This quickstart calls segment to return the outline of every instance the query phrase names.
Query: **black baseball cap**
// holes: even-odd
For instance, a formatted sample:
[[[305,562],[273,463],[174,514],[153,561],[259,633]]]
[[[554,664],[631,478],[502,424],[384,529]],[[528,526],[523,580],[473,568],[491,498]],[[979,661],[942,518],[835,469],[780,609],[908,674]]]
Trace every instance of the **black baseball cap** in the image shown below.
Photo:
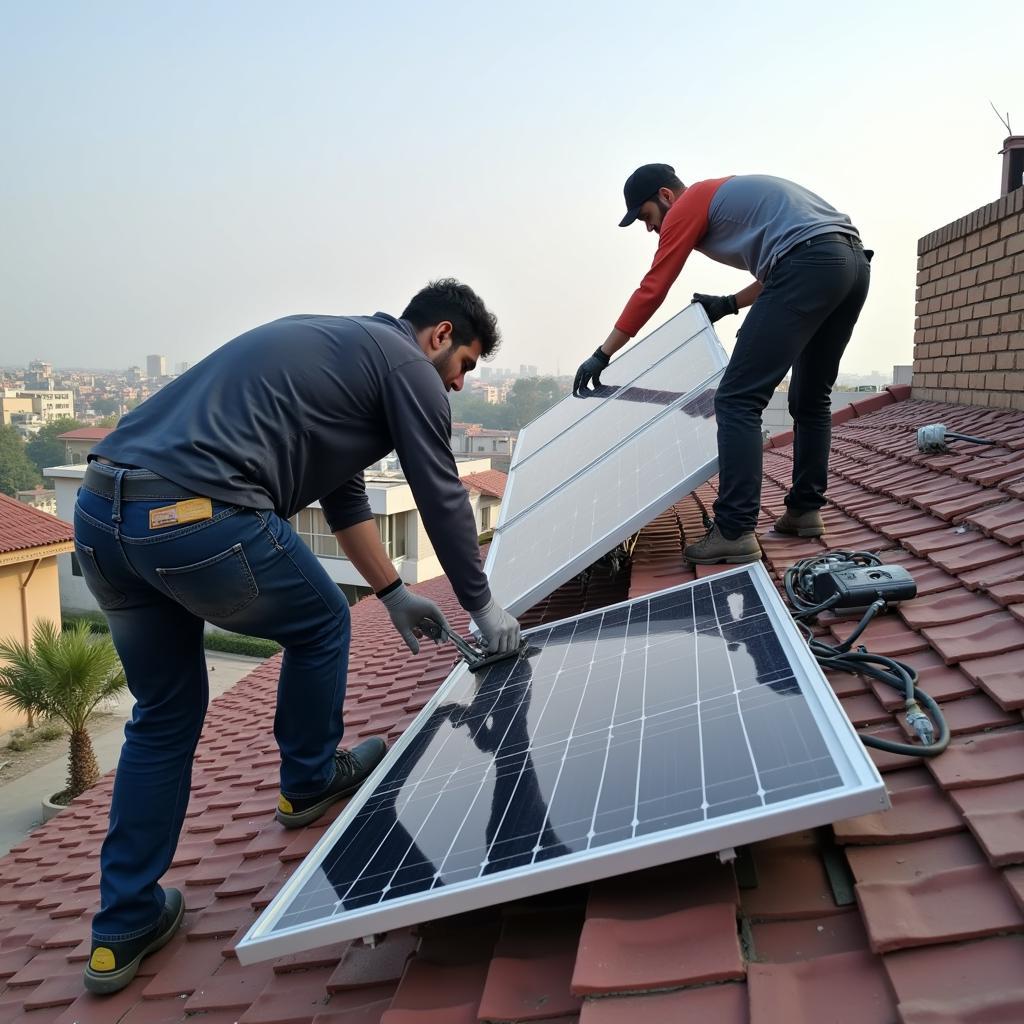
[[[627,179],[624,186],[624,195],[627,211],[619,226],[625,227],[635,223],[641,206],[655,195],[661,187],[666,186],[675,178],[674,168],[669,165],[661,163],[653,163],[640,166]]]

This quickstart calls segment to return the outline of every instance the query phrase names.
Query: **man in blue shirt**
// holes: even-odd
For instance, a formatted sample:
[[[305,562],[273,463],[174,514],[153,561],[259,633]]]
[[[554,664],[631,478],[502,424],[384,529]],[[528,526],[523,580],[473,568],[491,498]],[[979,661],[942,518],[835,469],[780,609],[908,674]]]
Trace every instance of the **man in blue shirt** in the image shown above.
[[[384,741],[373,737],[351,750],[340,749],[350,630],[347,601],[287,520],[317,498],[344,552],[386,606],[395,627],[415,655],[423,620],[447,625],[438,605],[406,589],[379,539],[366,494],[362,469],[396,449],[431,541],[461,603],[472,615],[490,652],[515,651],[519,642],[519,623],[493,601],[481,567],[475,520],[451,450],[448,390],[462,388],[465,374],[500,343],[496,319],[470,287],[443,279],[418,292],[400,317],[290,316],[256,328],[221,347],[126,416],[93,453],[75,507],[76,552],[85,579],[107,617],[136,704],[121,754],[101,861],[101,907],[93,921],[93,949],[85,973],[86,988],[99,993],[117,992],[135,976],[142,958],[168,942],[184,916],[182,893],[157,884],[171,862],[188,804],[192,761],[209,700],[203,644],[204,623],[277,641],[283,649],[274,731],[281,755],[281,791],[275,816],[287,828],[306,826],[357,789],[386,753]]]

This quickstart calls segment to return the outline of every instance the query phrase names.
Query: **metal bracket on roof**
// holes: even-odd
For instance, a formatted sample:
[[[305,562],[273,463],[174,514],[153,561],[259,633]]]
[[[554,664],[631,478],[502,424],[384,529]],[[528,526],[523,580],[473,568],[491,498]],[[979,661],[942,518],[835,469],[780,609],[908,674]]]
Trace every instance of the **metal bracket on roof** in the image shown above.
[[[362,944],[370,948],[375,948],[386,940],[389,933],[383,932],[381,933],[376,933],[363,937],[358,941]]]
[[[736,861],[737,855],[735,848],[730,847],[718,852],[717,856],[720,862],[724,864],[730,864]]]

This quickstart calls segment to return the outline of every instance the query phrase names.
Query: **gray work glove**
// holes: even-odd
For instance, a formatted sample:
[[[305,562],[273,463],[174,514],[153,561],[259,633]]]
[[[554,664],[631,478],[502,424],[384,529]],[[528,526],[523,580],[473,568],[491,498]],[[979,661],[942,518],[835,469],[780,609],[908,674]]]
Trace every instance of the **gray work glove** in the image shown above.
[[[491,599],[482,609],[470,613],[485,643],[487,651],[491,653],[506,653],[517,650],[520,644],[520,625],[516,619]]]
[[[429,619],[451,631],[449,625],[439,606],[433,602],[408,590],[404,583],[380,598],[386,607],[393,624],[413,654],[417,654],[419,650],[417,635],[422,620]]]
[[[587,388],[591,381],[597,386],[601,385],[600,375],[609,365],[610,357],[599,347],[594,354],[582,363],[578,369],[574,381],[573,394],[578,395]]]
[[[726,315],[737,314],[738,310],[736,299],[734,295],[716,296],[694,293],[692,302],[702,305],[711,323],[715,323]]]

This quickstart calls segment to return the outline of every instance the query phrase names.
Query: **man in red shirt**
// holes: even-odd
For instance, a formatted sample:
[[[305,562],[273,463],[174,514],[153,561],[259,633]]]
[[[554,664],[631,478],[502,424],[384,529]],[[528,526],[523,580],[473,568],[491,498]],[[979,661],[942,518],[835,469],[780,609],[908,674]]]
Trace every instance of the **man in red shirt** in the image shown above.
[[[694,249],[719,262],[750,272],[755,280],[736,294],[724,296],[694,295],[713,322],[744,307],[753,306],[739,332],[732,357],[715,398],[720,466],[719,494],[714,507],[714,523],[704,538],[685,549],[685,558],[697,564],[746,563],[762,557],[755,531],[759,509],[762,468],[761,414],[775,389],[792,368],[788,405],[795,425],[793,484],[786,498],[787,512],[774,523],[777,532],[798,536],[819,536],[825,531],[819,509],[825,504],[831,419],[830,396],[840,362],[868,292],[870,252],[864,249],[851,219],[805,188],[784,179],[763,175],[744,175],[705,180],[685,187],[668,164],[648,164],[637,169],[626,181],[624,228],[638,220],[660,237],[654,260],[605,342],[577,370],[574,395],[597,383],[611,356],[638,334],[657,310]]]

